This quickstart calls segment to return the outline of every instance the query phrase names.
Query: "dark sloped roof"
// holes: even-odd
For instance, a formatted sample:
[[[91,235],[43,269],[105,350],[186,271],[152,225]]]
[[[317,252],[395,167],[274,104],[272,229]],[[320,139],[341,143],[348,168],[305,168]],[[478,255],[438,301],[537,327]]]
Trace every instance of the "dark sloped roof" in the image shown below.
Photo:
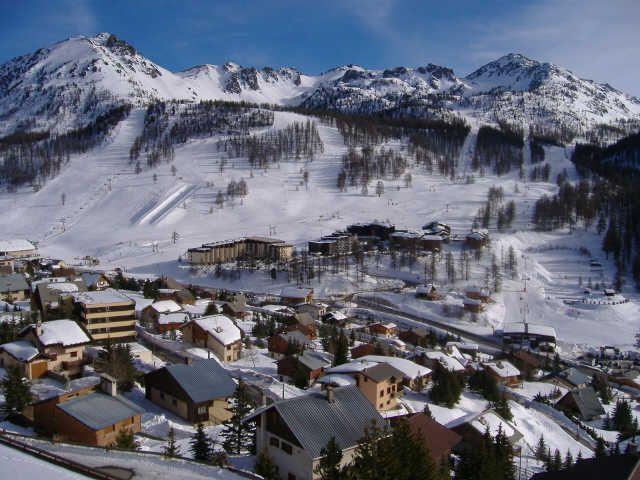
[[[423,413],[419,413],[409,416],[407,419],[412,434],[421,440],[428,449],[433,459],[438,462],[451,451],[451,449],[461,441],[462,437],[455,432],[437,422]]]
[[[167,371],[176,381],[189,397],[196,403],[212,400],[216,398],[227,397],[232,396],[237,386],[227,371],[215,360],[197,360],[190,365],[180,364],[175,364],[164,367]]]
[[[77,397],[57,405],[57,407],[85,425],[94,430],[100,430],[135,415],[143,413],[143,409],[121,396],[112,396],[99,392],[95,392],[83,396]]]
[[[617,455],[605,456],[601,458],[591,458],[578,461],[572,469],[555,472],[544,472],[535,474],[531,480],[573,480],[577,479],[582,480],[625,480],[630,479],[632,474],[638,465],[638,455],[625,454],[623,455]]]
[[[371,404],[355,385],[333,389],[333,403],[327,400],[326,394],[317,392],[279,401],[271,405],[265,409],[275,408],[281,417],[306,451],[315,459],[321,456],[321,449],[325,447],[330,439],[334,437],[339,446],[343,449],[355,446],[362,437],[365,428],[371,426],[372,420],[381,429],[384,425],[384,420]]]
[[[604,414],[604,410],[593,387],[587,387],[585,388],[580,388],[572,390],[568,394],[573,396],[575,402],[583,418],[589,418]]]
[[[331,360],[329,356],[321,354],[317,352],[308,351],[304,351],[303,354],[298,357],[298,361],[304,365],[311,370],[316,370],[324,367],[331,366]]]
[[[394,376],[396,379],[400,379],[404,378],[404,374],[402,372],[390,365],[385,363],[378,363],[378,364],[363,371],[364,374],[371,379],[376,382],[380,382],[388,379]]]
[[[561,372],[560,374],[563,378],[574,386],[578,386],[591,383],[592,377],[573,367],[571,367]]]
[[[24,274],[18,273],[11,274],[0,276],[0,292],[5,293],[9,292],[24,291],[30,289],[26,281]]]

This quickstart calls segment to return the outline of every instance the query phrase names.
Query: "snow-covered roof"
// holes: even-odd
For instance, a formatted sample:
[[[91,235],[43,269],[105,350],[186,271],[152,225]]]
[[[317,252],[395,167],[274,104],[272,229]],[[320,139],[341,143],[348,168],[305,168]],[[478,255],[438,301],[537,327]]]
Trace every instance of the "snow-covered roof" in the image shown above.
[[[241,331],[230,318],[224,315],[218,314],[219,315],[206,316],[193,320],[196,324],[224,345],[228,345],[241,339]]]
[[[35,247],[32,243],[25,239],[9,239],[7,240],[0,240],[0,252],[13,252],[24,251],[35,250]]]
[[[438,361],[443,367],[449,371],[464,371],[465,369],[464,365],[457,359],[453,357],[447,355],[442,352],[438,351],[427,351],[423,354],[431,360]]]
[[[385,363],[393,367],[402,372],[405,377],[412,380],[430,374],[431,369],[417,364],[413,361],[397,357],[374,355],[366,355],[346,364],[340,365],[329,370],[328,373],[342,373],[357,372],[376,365],[380,363]]]
[[[258,308],[272,312],[280,312],[285,311],[292,312],[292,310],[290,307],[283,305],[273,305],[269,304],[271,305],[265,305]]]
[[[17,341],[10,342],[0,345],[0,349],[4,350],[17,360],[27,362],[31,360],[36,357],[39,353],[38,349],[30,342],[25,340],[15,340]]]
[[[181,306],[172,300],[164,300],[160,301],[156,301],[150,306],[159,313],[171,313],[178,312],[182,310]]]
[[[165,325],[181,323],[186,323],[189,319],[188,314],[183,312],[176,312],[172,313],[164,313],[160,314],[158,318],[157,323],[161,325]]]
[[[54,290],[59,292],[70,293],[78,292],[79,288],[75,283],[67,282],[57,282],[55,283],[50,283],[46,285],[46,289]]]
[[[313,290],[309,288],[304,288],[292,287],[284,287],[281,291],[281,297],[292,298],[297,298],[304,299],[309,295],[313,293]]]
[[[488,426],[491,435],[493,436],[497,435],[500,428],[506,438],[512,437],[516,432],[513,426],[493,411],[488,411],[472,420],[470,423],[476,430],[482,434],[484,434]]]
[[[466,305],[471,305],[475,306],[483,304],[481,300],[465,297],[463,300],[463,304]]]
[[[513,322],[511,323],[505,323],[503,327],[503,334],[522,334],[527,333],[535,335],[546,336],[557,338],[556,330],[551,326],[536,324],[520,322]]]
[[[347,319],[348,318],[346,314],[345,314],[341,311],[335,311],[331,312],[327,315],[334,319],[334,321],[342,321]]]
[[[332,374],[325,375],[317,379],[318,383],[340,387],[341,386],[346,386],[355,384],[355,379],[348,375],[337,373],[330,373]]]
[[[115,303],[132,302],[130,298],[114,289],[109,288],[101,291],[90,291],[77,293],[73,295],[75,301],[87,305],[95,305]]]
[[[500,377],[503,378],[511,377],[520,375],[519,369],[509,362],[505,360],[499,360],[501,361],[485,363],[484,366],[490,369]]]
[[[423,241],[424,240],[431,241],[441,241],[443,240],[442,236],[438,235],[436,235],[426,234],[422,236]]]
[[[75,321],[67,319],[56,320],[48,321],[41,324],[42,328],[42,333],[39,337],[40,342],[45,346],[57,344],[61,344],[65,347],[90,342],[89,338],[82,328]]]

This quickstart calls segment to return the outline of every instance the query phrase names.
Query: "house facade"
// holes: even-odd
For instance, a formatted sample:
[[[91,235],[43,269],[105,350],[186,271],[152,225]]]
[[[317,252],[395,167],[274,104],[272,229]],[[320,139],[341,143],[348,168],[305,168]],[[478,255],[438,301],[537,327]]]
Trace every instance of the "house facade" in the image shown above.
[[[147,399],[171,412],[192,423],[219,424],[229,419],[232,415],[230,408],[229,400],[233,395],[236,385],[228,373],[214,360],[198,360],[186,365],[172,364],[145,374],[145,395]]]
[[[242,347],[242,338],[241,331],[229,317],[220,314],[218,315],[206,316],[194,319],[182,326],[183,342],[189,343],[209,349],[222,361],[227,362],[232,362],[237,360],[241,357]]]
[[[89,333],[93,342],[100,343],[108,341],[121,342],[135,341],[136,336],[135,323],[136,319],[135,308],[135,302],[123,294],[111,288],[100,291],[90,291],[77,293],[73,295],[77,311],[84,327]]]

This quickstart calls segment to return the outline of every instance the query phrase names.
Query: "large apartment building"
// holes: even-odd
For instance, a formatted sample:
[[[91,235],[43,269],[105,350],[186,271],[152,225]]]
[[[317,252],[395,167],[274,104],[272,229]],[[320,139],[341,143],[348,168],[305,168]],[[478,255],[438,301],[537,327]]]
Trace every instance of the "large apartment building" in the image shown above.
[[[135,321],[135,301],[111,288],[101,291],[78,292],[73,296],[77,311],[84,327],[90,335],[93,342],[102,343],[109,341],[116,342],[128,342],[136,338]]]
[[[193,264],[213,264],[231,262],[240,259],[245,259],[282,261],[286,261],[291,258],[293,251],[293,246],[281,240],[268,237],[244,237],[238,239],[221,241],[203,244],[202,247],[192,248],[187,251],[187,260]]]

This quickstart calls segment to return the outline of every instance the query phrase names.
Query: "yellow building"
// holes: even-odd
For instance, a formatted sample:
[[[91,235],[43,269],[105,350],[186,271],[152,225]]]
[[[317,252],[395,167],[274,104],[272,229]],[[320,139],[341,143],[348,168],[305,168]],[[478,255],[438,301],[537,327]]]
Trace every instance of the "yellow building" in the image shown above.
[[[134,340],[136,336],[135,323],[135,301],[111,288],[100,291],[94,291],[80,292],[73,295],[77,312],[85,329],[89,332],[93,342],[128,342]]]

